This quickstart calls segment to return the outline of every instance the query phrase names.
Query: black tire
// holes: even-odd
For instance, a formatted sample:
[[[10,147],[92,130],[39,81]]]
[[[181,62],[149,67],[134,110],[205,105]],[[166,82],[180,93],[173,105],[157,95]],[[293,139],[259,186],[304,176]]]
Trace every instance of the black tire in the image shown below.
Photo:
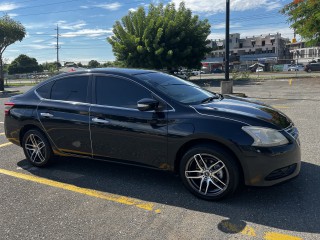
[[[313,70],[309,69],[307,71],[308,73],[312,73],[310,72]]]
[[[49,142],[44,134],[38,130],[34,129],[33,129],[26,132],[23,137],[22,144],[23,149],[26,157],[29,162],[33,165],[39,167],[44,167],[48,165],[50,161],[50,160],[53,156],[53,154],[51,146]]]
[[[237,161],[226,151],[213,145],[199,145],[195,146],[185,153],[180,162],[180,176],[184,184],[189,191],[198,197],[207,200],[219,200],[231,195],[237,190],[240,180],[240,170]]]

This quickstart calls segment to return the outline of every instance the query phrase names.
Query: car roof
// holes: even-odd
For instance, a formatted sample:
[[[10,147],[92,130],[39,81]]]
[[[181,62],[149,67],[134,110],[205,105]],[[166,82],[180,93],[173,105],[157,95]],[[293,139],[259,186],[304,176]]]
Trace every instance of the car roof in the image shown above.
[[[143,74],[153,73],[157,73],[157,71],[151,70],[140,69],[120,68],[94,68],[92,69],[81,70],[77,71],[77,70],[71,72],[67,72],[61,73],[50,78],[44,81],[43,81],[29,90],[28,92],[38,88],[46,84],[51,81],[55,81],[57,79],[70,76],[82,74],[87,73],[102,73],[113,74],[121,76],[129,76],[129,75],[133,76]]]
[[[75,71],[64,73],[57,75],[58,76],[62,76],[75,75],[83,73],[107,73],[111,74],[130,75],[136,75],[150,73],[156,72],[157,71],[143,69],[139,69],[123,68],[96,68],[92,69],[89,69],[77,71],[77,69],[75,69]]]

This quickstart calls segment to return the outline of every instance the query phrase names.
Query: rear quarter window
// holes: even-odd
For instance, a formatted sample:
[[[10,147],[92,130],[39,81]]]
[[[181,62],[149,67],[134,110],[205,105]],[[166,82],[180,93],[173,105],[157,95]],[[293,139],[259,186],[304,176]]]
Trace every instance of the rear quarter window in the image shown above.
[[[51,95],[51,89],[54,83],[54,81],[50,81],[52,82],[47,83],[40,87],[36,89],[37,94],[41,97],[43,98],[50,99]]]

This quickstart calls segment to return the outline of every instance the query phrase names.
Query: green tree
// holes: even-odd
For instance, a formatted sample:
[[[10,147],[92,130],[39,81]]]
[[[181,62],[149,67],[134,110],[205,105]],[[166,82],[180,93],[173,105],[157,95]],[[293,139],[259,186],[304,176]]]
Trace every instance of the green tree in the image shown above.
[[[54,62],[46,62],[40,65],[40,66],[42,70],[42,71],[46,70],[50,72],[53,72],[57,70],[57,64],[59,68],[61,68],[61,64],[59,62],[58,65],[56,61]]]
[[[99,62],[95,60],[91,60],[90,62],[89,60],[88,67],[91,68],[96,68],[100,66],[100,63]]]
[[[319,45],[320,41],[320,0],[294,0],[293,2],[286,5],[284,7],[280,12],[288,16],[288,22],[291,23],[291,28],[295,29],[296,33],[297,33],[310,45]]]
[[[104,63],[103,62],[102,67],[114,67],[114,66],[113,62],[109,61],[108,61]]]
[[[22,24],[12,19],[7,15],[6,15],[0,18],[0,91],[4,91],[4,82],[3,61],[3,54],[7,47],[17,41],[22,41],[26,34],[26,30]]]
[[[137,11],[133,12],[131,11],[113,26],[113,31],[114,35],[108,38],[108,42],[112,45],[113,51],[118,61],[123,62],[125,66],[132,67],[159,69],[167,68],[170,69],[175,69],[179,67],[196,68],[200,67],[200,62],[211,49],[206,45],[210,42],[207,39],[210,32],[210,25],[207,20],[200,21],[198,15],[192,15],[191,10],[186,8],[182,1],[177,11],[174,4],[168,4],[164,7],[162,3],[157,6],[151,4],[147,14],[143,7],[139,7]]]
[[[124,63],[119,61],[108,61],[104,63],[100,66],[105,67],[116,67],[121,68],[125,67]]]
[[[36,59],[35,58],[31,58],[23,54],[21,54],[10,64],[8,69],[9,73],[9,74],[26,73],[31,73],[36,71],[40,71],[41,69]]]

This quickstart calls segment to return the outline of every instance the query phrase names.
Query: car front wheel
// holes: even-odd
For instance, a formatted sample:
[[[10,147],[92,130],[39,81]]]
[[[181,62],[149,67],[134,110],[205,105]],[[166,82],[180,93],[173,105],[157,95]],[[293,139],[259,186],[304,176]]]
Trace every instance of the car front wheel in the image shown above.
[[[51,147],[47,139],[44,135],[44,134],[37,130],[33,129],[26,132],[23,138],[22,145],[26,157],[29,162],[33,165],[39,167],[43,167],[48,164],[53,154],[52,153]]]
[[[180,175],[183,182],[189,191],[198,197],[208,200],[218,200],[226,197],[234,193],[239,184],[239,168],[235,159],[227,152],[222,149],[209,145],[202,145],[191,148],[182,158],[180,166]]]

